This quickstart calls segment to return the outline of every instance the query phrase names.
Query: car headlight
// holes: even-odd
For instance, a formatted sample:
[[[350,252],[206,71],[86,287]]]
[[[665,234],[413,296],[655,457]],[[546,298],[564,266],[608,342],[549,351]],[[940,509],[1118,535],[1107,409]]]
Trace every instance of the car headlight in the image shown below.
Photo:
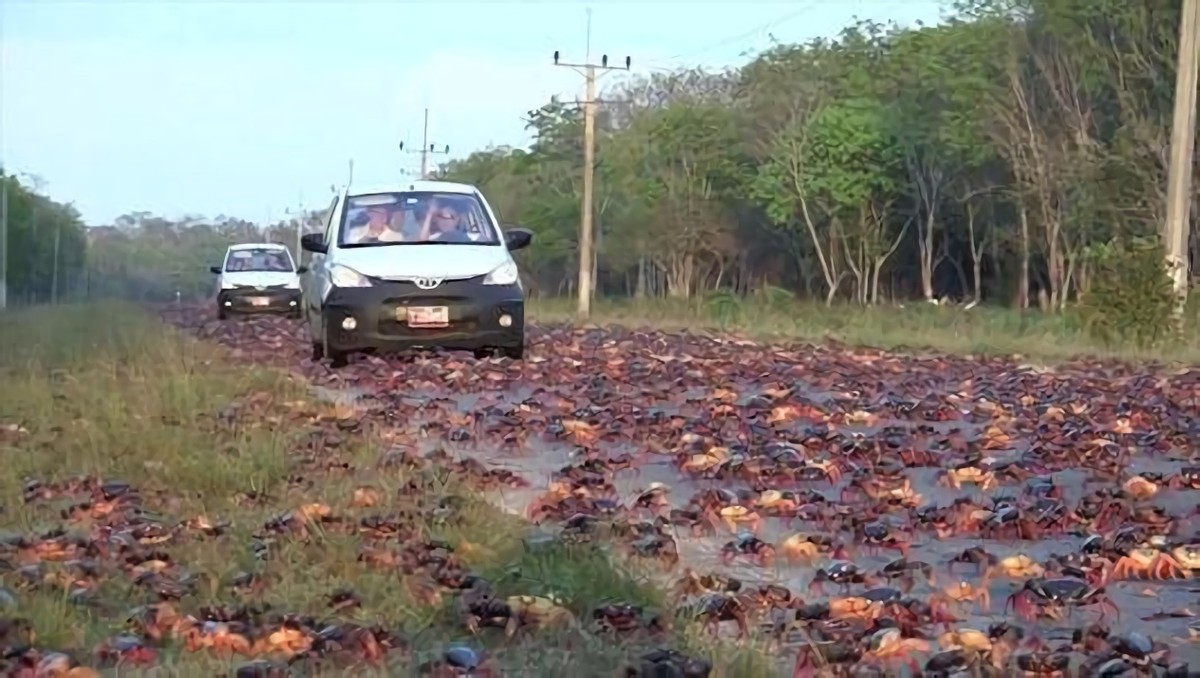
[[[236,289],[238,286],[235,284],[222,280],[221,283],[221,289],[226,290]]]
[[[519,273],[516,264],[512,261],[508,261],[495,269],[486,276],[483,282],[486,285],[511,285],[516,284],[519,280]]]
[[[329,279],[332,284],[337,287],[367,287],[371,286],[370,281],[360,273],[352,269],[342,265],[335,265],[330,268],[329,275]]]
[[[299,289],[301,286],[300,280],[298,278],[289,281],[285,287],[288,289]]]

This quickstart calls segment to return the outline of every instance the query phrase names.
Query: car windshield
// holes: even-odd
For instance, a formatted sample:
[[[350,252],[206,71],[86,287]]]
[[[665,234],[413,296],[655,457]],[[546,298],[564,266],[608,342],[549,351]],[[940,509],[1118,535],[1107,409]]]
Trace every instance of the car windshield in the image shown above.
[[[347,198],[340,228],[340,246],[361,247],[382,245],[435,244],[500,245],[495,229],[481,201],[474,195],[458,193],[432,192],[398,192],[351,196]]]
[[[260,249],[243,249],[231,250],[228,255],[225,266],[225,272],[292,272],[294,269],[290,254],[287,250],[276,248],[262,248]]]

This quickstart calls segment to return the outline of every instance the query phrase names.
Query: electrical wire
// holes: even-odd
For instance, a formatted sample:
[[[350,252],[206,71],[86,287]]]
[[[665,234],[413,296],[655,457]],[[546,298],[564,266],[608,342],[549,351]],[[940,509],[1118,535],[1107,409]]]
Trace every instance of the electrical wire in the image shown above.
[[[674,66],[671,62],[677,62],[681,59],[690,58],[716,50],[749,39],[757,39],[773,30],[810,12],[819,0],[808,0],[798,9],[794,8],[784,14],[751,29],[722,39],[716,42],[683,52],[650,64],[651,69]]]

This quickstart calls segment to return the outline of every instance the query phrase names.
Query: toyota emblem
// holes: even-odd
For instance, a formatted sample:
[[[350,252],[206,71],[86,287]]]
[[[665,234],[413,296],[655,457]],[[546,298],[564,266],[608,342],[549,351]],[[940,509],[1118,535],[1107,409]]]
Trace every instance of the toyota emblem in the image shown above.
[[[432,290],[441,284],[442,280],[435,278],[417,278],[412,281],[418,288],[424,290]]]

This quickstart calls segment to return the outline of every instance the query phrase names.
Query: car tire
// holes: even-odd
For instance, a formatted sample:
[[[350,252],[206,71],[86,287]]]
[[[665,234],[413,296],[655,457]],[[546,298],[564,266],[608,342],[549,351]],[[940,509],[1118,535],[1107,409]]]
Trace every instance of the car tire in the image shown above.
[[[306,322],[311,344],[311,355],[310,357],[312,362],[318,362],[325,358],[325,343],[322,335],[323,327],[320,333],[315,329],[312,313],[310,309],[305,309],[303,316]]]
[[[218,308],[217,317],[220,320],[226,320],[229,316],[223,307],[219,306]]]
[[[322,327],[322,345],[321,350],[323,355],[328,358],[332,369],[339,369],[348,365],[348,352],[332,349],[328,337],[328,328]]]
[[[503,356],[512,360],[517,361],[523,360],[524,356],[524,344],[522,343],[512,346],[502,347],[501,352]]]

